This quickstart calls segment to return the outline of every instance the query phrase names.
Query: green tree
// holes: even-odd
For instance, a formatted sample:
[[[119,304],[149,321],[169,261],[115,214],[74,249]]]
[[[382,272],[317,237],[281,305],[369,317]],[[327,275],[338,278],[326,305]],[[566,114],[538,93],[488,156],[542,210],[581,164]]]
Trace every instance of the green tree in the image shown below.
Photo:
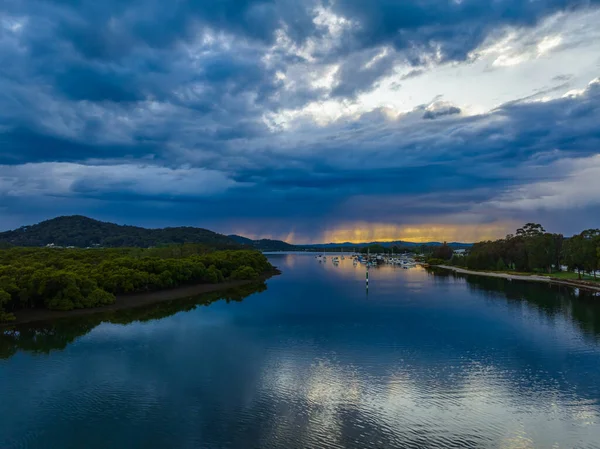
[[[517,271],[526,271],[528,268],[528,262],[526,246],[526,239],[522,236],[508,235],[501,244],[503,248],[504,259],[511,268]]]
[[[22,308],[45,308],[67,310],[110,304],[115,301],[115,294],[150,291],[178,286],[188,283],[221,282],[228,278],[253,279],[273,268],[264,255],[257,251],[245,250],[208,251],[204,245],[184,244],[174,248],[166,246],[149,249],[137,248],[97,249],[84,250],[79,249],[13,248],[0,251],[0,290],[8,294],[10,299],[3,303],[10,311]]]
[[[210,265],[206,271],[205,278],[206,282],[215,284],[220,282],[223,280],[223,276],[221,272],[217,269],[215,265]]]
[[[363,254],[367,254],[367,252],[371,254],[383,254],[389,251],[383,246],[378,244],[374,244],[376,245],[370,245],[361,249],[361,253]]]
[[[250,280],[258,278],[258,274],[252,267],[248,266],[242,266],[233,271],[231,275],[231,279],[244,280]]]
[[[467,259],[463,256],[457,255],[453,255],[450,261],[450,263],[452,266],[456,266],[461,267],[466,266],[466,261]]]
[[[540,235],[546,232],[542,225],[534,223],[527,223],[521,228],[516,231],[517,236],[528,237],[532,237]]]
[[[496,270],[499,271],[504,271],[508,268],[507,267],[505,263],[502,258],[499,258],[497,263],[496,266]]]
[[[596,277],[596,272],[600,267],[598,257],[598,249],[600,246],[600,229],[589,229],[584,231],[580,234],[582,238],[582,263],[585,270],[591,273]]]
[[[115,297],[114,295],[96,287],[90,294],[87,299],[89,307],[96,307],[115,303]]]
[[[562,249],[564,242],[564,236],[561,234],[553,234],[554,243],[553,244],[553,248],[554,252],[552,256],[553,261],[552,263],[556,270],[560,271],[560,267],[562,263]]]
[[[527,256],[530,270],[542,269],[547,272],[551,273],[553,265],[555,261],[556,245],[556,240],[553,234],[547,233],[541,234],[533,234],[526,238],[526,244]]]
[[[585,256],[585,246],[583,238],[580,234],[565,240],[563,247],[563,259],[567,265],[569,270],[577,270],[579,279],[581,279],[581,273],[585,268],[584,264]]]
[[[449,260],[452,258],[453,254],[453,249],[445,242],[441,245],[435,248],[432,255],[433,258],[445,260]]]
[[[14,315],[11,313],[6,312],[4,308],[11,300],[11,295],[7,292],[1,289],[0,290],[0,322],[7,321],[11,321],[15,319]]]

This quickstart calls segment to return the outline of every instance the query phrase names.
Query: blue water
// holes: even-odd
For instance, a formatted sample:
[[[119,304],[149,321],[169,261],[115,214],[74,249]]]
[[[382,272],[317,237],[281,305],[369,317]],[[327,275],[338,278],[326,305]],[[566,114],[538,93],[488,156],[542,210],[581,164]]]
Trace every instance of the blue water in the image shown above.
[[[600,299],[540,284],[430,273],[421,268],[406,270],[388,266],[371,270],[369,292],[365,288],[365,268],[346,259],[340,266],[319,263],[310,255],[270,256],[284,273],[267,281],[267,286],[229,294],[231,300],[214,301],[214,296],[162,304],[151,308],[6,330],[0,340],[0,448],[531,448],[600,448]]]

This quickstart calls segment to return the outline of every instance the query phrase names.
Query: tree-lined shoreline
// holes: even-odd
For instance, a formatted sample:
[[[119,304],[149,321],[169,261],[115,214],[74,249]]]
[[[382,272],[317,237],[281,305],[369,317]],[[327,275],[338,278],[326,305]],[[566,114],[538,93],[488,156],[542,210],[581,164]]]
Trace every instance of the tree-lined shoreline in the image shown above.
[[[237,250],[213,251],[199,244],[185,244],[158,248],[80,249],[15,248],[0,251],[0,321],[14,321],[19,310],[38,309],[63,312],[81,309],[94,309],[117,304],[117,298],[131,298],[130,294],[166,291],[178,287],[202,284],[207,285],[225,285],[239,281],[253,281],[276,270],[262,253],[252,250]]]
[[[507,235],[504,239],[475,243],[466,255],[458,255],[445,245],[434,250],[427,262],[431,265],[442,266],[464,270],[472,274],[500,273],[505,277],[521,278],[525,280],[552,281],[559,283],[584,286],[592,282],[599,281],[598,271],[600,267],[600,229],[589,229],[566,239],[562,234],[547,233],[540,224],[528,223],[513,234]]]
[[[43,309],[22,309],[14,312],[15,320],[0,322],[0,327],[50,321],[65,318],[72,318],[139,308],[150,306],[163,302],[174,301],[209,294],[217,294],[222,291],[225,296],[230,291],[252,285],[261,285],[271,277],[281,273],[276,269],[261,275],[257,279],[228,281],[218,284],[197,284],[166,290],[162,290],[145,293],[136,293],[125,295],[118,295],[113,304],[92,308],[73,309],[66,311]]]

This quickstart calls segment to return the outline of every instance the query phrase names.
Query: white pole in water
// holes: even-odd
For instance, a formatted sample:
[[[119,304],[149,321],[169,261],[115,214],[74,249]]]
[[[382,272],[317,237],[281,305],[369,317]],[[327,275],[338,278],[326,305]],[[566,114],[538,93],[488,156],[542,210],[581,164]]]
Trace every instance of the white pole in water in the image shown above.
[[[369,285],[369,271],[368,266],[367,264],[366,273],[366,288],[368,291]]]

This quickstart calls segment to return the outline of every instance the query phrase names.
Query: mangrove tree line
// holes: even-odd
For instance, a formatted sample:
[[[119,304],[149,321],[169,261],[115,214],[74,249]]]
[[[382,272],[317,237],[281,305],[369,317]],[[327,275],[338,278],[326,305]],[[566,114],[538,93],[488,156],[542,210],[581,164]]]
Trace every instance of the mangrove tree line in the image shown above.
[[[219,283],[225,280],[246,280],[258,278],[260,274],[273,269],[263,254],[257,251],[245,250],[207,251],[205,245],[185,244],[159,248],[79,249],[17,248],[0,250],[0,321],[14,319],[12,312],[25,308],[43,308],[57,310],[97,307],[115,302],[115,295],[120,294],[161,290],[192,283]]]

